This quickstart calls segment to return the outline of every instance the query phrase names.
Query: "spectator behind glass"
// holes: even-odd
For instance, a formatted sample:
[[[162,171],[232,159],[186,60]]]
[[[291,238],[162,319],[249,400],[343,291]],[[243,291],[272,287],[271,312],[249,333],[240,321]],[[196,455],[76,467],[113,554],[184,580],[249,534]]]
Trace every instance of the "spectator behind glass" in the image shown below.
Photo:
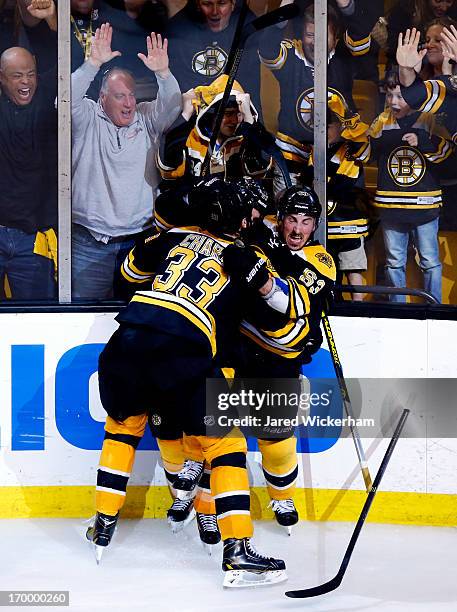
[[[221,75],[209,86],[200,86],[183,94],[183,112],[162,140],[158,158],[158,166],[164,180],[161,189],[172,187],[175,179],[182,179],[185,184],[192,185],[193,178],[201,176],[203,164],[211,137],[219,103],[222,97],[227,80],[227,75]],[[251,101],[249,93],[245,93],[239,83],[235,80],[225,111],[213,151],[210,160],[209,173],[226,179],[241,178],[246,175],[262,180],[271,166],[271,156],[261,150],[261,143],[271,144],[273,138],[258,120],[258,113]]]
[[[457,23],[448,17],[443,17],[434,20],[427,25],[425,29],[425,47],[427,51],[422,63],[422,68],[419,74],[423,80],[433,79],[444,74],[452,74],[452,67],[448,61],[444,62],[443,50],[441,45],[443,28],[445,27],[449,29],[451,25],[457,26]]]
[[[369,155],[364,152],[364,162],[370,156],[378,161],[378,177],[374,206],[378,208],[386,253],[385,273],[389,285],[395,287],[406,287],[406,269],[409,239],[413,239],[423,276],[425,290],[441,301],[442,268],[440,260],[438,237],[438,227],[442,196],[436,169],[452,155],[453,147],[442,135],[443,131],[436,123],[432,114],[413,111],[403,97],[397,70],[391,70],[386,76],[386,109],[373,122],[369,131]],[[391,296],[391,301],[406,302],[406,296]]]
[[[399,34],[406,31],[408,28],[415,27],[424,33],[426,26],[435,19],[439,19],[447,16],[453,19],[457,19],[457,5],[456,0],[398,0],[387,16],[388,24],[388,35],[387,48],[388,64],[396,63],[395,58]]]
[[[12,298],[19,300],[50,299],[55,297],[54,259],[56,255],[56,238],[55,233],[57,209],[57,119],[55,105],[57,82],[55,73],[38,78],[35,60],[28,50],[17,46],[4,51],[0,58],[0,83],[2,92],[0,99],[0,274],[2,286],[6,273]]]
[[[106,68],[121,67],[131,71],[137,83],[137,96],[139,100],[154,98],[157,92],[157,84],[143,64],[137,61],[137,52],[144,44],[144,40],[151,28],[158,33],[164,30],[167,19],[167,10],[160,0],[71,0],[71,20],[72,34],[71,41],[72,73],[90,56],[91,45],[95,31],[101,24],[109,21],[113,25],[114,31],[113,46],[120,51],[121,55],[113,59]],[[55,62],[55,48],[50,40],[51,33],[43,31],[44,26],[40,22],[40,16],[35,12],[32,16],[28,10],[22,10],[23,17],[31,47],[43,71]],[[93,99],[97,100],[101,82],[101,75],[92,83],[87,95]],[[29,5],[32,0],[17,0],[22,4]],[[41,4],[53,0],[39,0]]]
[[[120,53],[111,49],[112,27],[104,23],[95,33],[89,59],[72,74],[72,123],[73,127],[72,188],[72,210],[73,214],[72,255],[73,297],[77,299],[107,299],[118,296],[113,288],[114,279],[127,252],[133,247],[135,236],[152,225],[155,190],[158,180],[155,162],[156,147],[163,131],[169,127],[181,112],[181,93],[177,82],[168,69],[167,41],[152,33],[147,39],[147,56],[140,52],[136,61],[143,63],[151,73],[155,73],[159,86],[157,100],[136,104],[135,81],[130,73],[121,68],[114,68],[104,75],[98,103],[85,97],[85,93],[102,66],[111,62]]]
[[[183,92],[200,85],[208,85],[223,73],[231,46],[239,15],[235,0],[188,0],[187,5],[168,22],[167,37],[174,42],[170,49],[170,66],[178,81]],[[257,52],[258,37],[254,34],[248,40],[237,75],[237,80],[245,90],[250,92],[254,106],[260,111],[260,65]],[[250,22],[255,16],[249,11],[245,22]]]

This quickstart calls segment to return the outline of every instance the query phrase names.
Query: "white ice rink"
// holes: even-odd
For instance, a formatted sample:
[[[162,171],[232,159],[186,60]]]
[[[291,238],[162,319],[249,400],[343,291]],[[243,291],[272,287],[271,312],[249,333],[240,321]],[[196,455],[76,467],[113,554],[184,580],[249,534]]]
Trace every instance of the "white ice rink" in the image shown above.
[[[164,520],[121,520],[116,535],[98,567],[89,544],[83,540],[84,524],[78,519],[0,520],[0,590],[70,590],[70,609],[87,611],[106,610],[165,612],[185,612],[298,610],[352,612],[457,612],[457,529],[365,524],[342,585],[333,593],[307,600],[290,600],[283,595],[285,590],[315,586],[333,577],[338,569],[353,529],[350,523],[300,523],[290,538],[272,521],[257,522],[254,542],[261,553],[285,558],[289,580],[279,585],[252,589],[222,589],[221,549],[218,545],[210,558],[200,545],[194,521],[179,535],[173,536]],[[41,607],[34,610],[64,610],[69,608]]]

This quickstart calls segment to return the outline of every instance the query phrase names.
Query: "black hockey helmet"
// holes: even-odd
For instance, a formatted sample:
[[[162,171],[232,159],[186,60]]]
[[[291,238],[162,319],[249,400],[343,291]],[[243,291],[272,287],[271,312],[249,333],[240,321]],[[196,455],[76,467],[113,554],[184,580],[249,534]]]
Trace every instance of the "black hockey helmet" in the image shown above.
[[[242,194],[246,202],[250,204],[251,208],[255,208],[263,216],[269,212],[270,206],[270,197],[268,193],[261,183],[250,177],[242,177],[233,181]]]
[[[222,180],[221,178],[214,177],[204,180],[189,192],[189,203],[194,210],[198,211],[198,220],[200,227],[217,234],[235,234],[239,229],[243,218],[251,219],[252,204],[244,198],[240,189],[236,184]]]
[[[293,186],[286,189],[281,195],[277,203],[277,218],[279,222],[288,214],[303,214],[315,219],[315,226],[317,229],[322,211],[322,207],[320,203],[317,195],[313,189],[307,186]]]

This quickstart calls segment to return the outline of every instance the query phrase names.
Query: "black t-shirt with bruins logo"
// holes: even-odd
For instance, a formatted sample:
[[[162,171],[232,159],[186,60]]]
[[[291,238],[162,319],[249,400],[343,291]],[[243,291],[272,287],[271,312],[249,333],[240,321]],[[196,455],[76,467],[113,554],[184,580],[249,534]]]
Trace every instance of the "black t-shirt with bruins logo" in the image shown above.
[[[416,224],[423,224],[439,216],[439,211],[442,204],[442,195],[439,182],[438,167],[452,155],[453,148],[451,143],[435,132],[436,127],[431,114],[415,112],[401,119],[395,119],[390,111],[386,110],[375,120],[370,128],[370,139],[371,157],[378,160],[378,182],[374,205],[383,219]],[[417,135],[418,146],[412,146],[402,138],[408,133]]]
[[[204,22],[193,19],[184,8],[170,20],[167,27],[167,36],[169,40],[168,50],[170,61],[170,69],[177,80],[183,92],[199,85],[208,85],[224,72],[236,28],[240,11],[236,10],[232,13],[228,26],[222,32],[212,32]],[[258,45],[258,35],[253,35],[248,39],[237,74],[236,79],[250,96],[256,108],[260,110],[260,64],[257,51]],[[248,12],[246,22],[252,21],[255,17],[254,13]]]

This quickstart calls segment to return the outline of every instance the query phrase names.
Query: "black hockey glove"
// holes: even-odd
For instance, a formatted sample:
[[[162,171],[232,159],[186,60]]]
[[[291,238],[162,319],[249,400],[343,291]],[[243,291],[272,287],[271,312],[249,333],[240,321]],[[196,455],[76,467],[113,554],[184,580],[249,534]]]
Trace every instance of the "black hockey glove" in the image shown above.
[[[303,272],[306,263],[300,256],[293,254],[286,244],[280,243],[271,252],[271,260],[274,267],[281,277],[290,276],[298,279]]]
[[[226,247],[223,252],[223,267],[225,272],[230,275],[232,279],[240,283],[253,290],[258,290],[266,284],[270,276],[267,267],[266,261],[259,257],[253,249],[249,247],[241,247],[233,244]]]
[[[312,335],[308,335],[306,339],[305,346],[302,355],[302,363],[307,364],[312,361],[312,357],[320,348],[323,342],[323,338],[322,333],[319,326],[312,331]]]

